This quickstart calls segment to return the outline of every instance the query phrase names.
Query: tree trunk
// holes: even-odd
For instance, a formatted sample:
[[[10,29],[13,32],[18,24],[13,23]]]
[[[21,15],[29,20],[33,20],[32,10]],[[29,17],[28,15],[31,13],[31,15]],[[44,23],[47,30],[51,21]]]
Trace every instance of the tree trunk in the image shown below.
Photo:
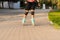
[[[60,9],[60,5],[58,5],[58,9]]]
[[[2,2],[2,8],[4,8],[3,1]]]
[[[10,2],[8,0],[8,6],[10,9]]]
[[[60,8],[60,0],[58,0],[57,7],[59,10]]]

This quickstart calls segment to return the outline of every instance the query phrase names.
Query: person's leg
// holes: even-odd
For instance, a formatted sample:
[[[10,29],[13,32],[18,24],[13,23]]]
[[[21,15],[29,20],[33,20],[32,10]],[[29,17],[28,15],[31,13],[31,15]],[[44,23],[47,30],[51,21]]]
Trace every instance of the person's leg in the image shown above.
[[[25,12],[22,22],[24,24],[26,20],[27,15],[29,11],[30,7],[29,5],[31,4],[27,3],[25,8]]]
[[[31,20],[33,27],[35,24],[34,16],[35,10],[35,2],[33,2],[31,6]]]
[[[29,11],[30,10],[25,10],[25,12],[22,22],[23,25],[25,23],[27,15]]]
[[[26,18],[27,14],[28,14],[29,10],[25,10],[24,18]]]
[[[31,19],[32,25],[35,25],[34,14],[34,10],[31,10]]]

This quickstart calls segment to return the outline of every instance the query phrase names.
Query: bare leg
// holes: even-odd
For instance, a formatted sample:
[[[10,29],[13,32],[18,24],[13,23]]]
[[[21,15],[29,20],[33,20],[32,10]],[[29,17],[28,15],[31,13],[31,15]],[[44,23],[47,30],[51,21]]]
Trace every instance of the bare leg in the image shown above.
[[[22,22],[23,25],[25,23],[27,15],[29,11],[30,10],[25,10],[25,12]]]
[[[33,25],[35,25],[34,14],[34,10],[31,10],[31,14],[32,20],[31,18],[32,24]]]
[[[24,18],[26,18],[29,11],[30,10],[25,10]]]

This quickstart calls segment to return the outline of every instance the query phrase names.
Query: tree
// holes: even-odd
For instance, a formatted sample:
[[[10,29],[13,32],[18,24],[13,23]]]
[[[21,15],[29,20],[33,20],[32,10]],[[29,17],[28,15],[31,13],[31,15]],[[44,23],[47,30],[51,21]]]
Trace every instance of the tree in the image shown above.
[[[59,10],[60,8],[60,0],[56,0],[58,1],[57,6]]]
[[[4,8],[3,1],[5,0],[0,0],[0,1],[2,4],[2,8]]]

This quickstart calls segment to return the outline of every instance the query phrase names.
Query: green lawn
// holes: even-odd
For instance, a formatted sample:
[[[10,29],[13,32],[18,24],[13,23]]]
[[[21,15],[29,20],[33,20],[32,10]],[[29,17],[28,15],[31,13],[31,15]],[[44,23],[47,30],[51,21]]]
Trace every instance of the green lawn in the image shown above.
[[[58,11],[49,12],[48,16],[50,21],[52,21],[55,27],[56,27],[60,28],[60,10]]]

